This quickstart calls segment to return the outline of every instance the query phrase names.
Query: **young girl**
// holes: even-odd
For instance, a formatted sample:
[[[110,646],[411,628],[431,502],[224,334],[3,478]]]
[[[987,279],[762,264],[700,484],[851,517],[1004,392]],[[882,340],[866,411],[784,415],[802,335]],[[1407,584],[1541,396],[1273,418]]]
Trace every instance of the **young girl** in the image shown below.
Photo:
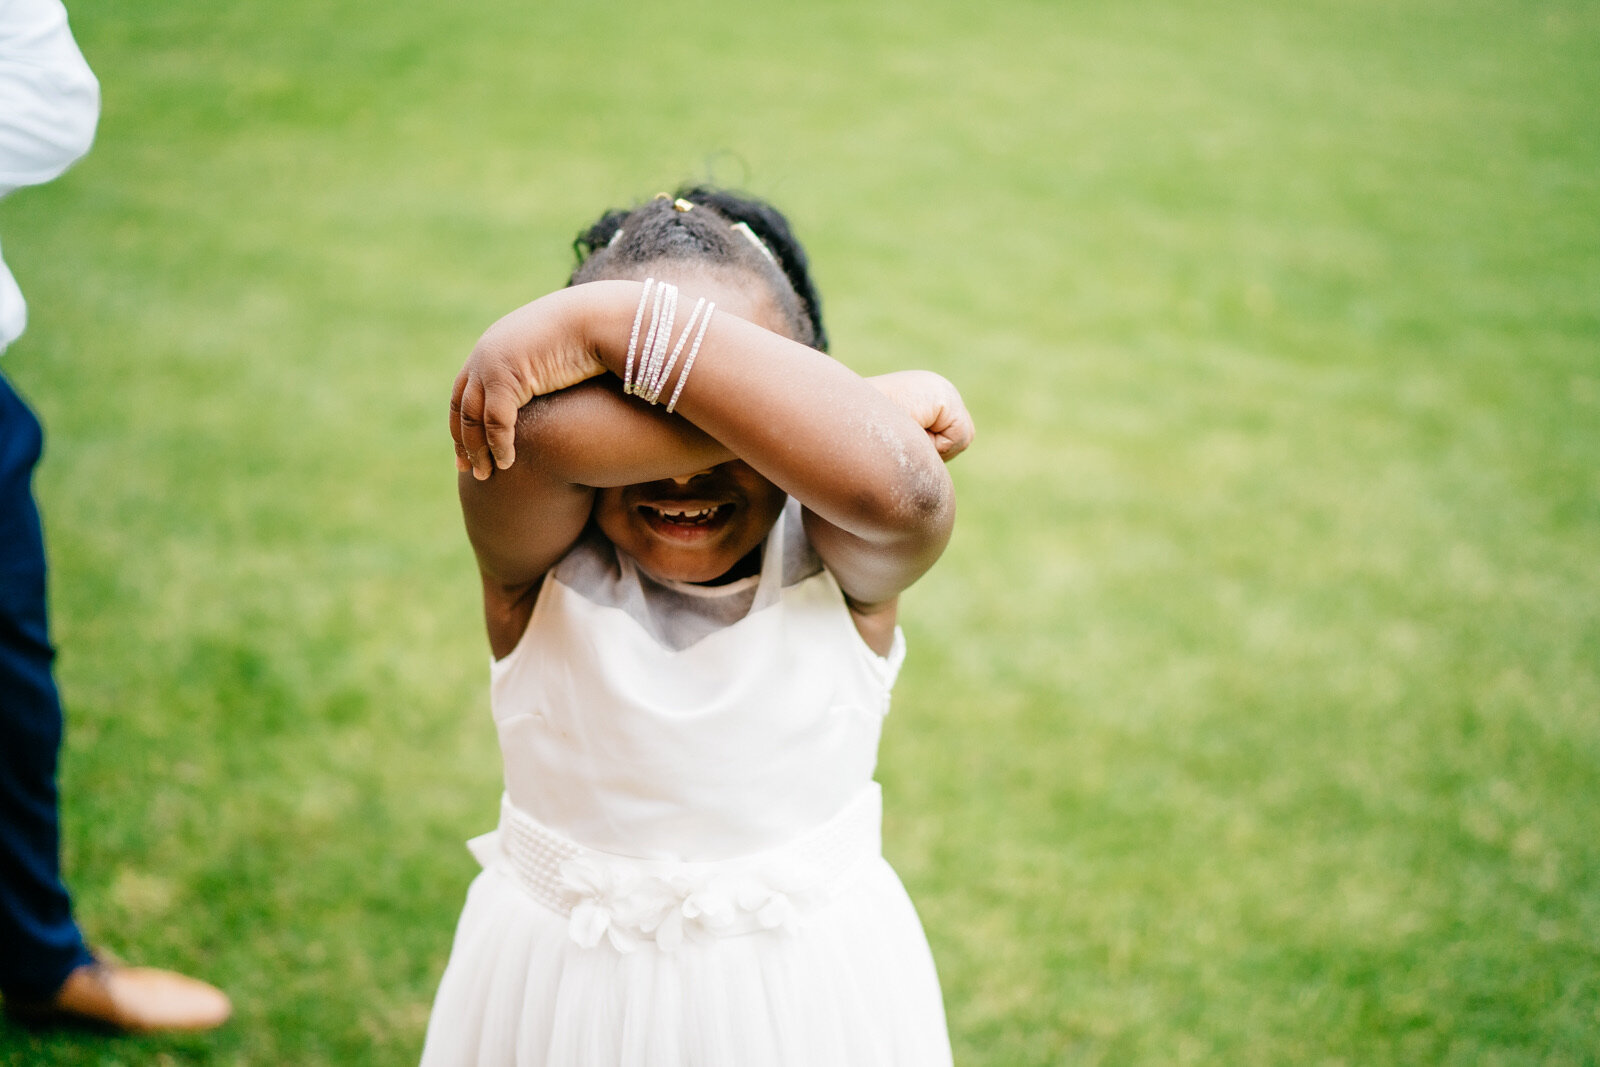
[[[471,887],[429,1026],[423,1064],[729,1067],[949,1064],[950,1053],[938,983],[924,934],[902,884],[880,854],[880,789],[872,779],[881,724],[904,652],[896,597],[939,557],[953,525],[953,488],[942,463],[969,443],[973,427],[954,387],[928,371],[862,379],[823,353],[827,343],[805,257],[782,216],[766,205],[710,189],[691,189],[603,217],[576,241],[581,261],[568,287],[512,312],[485,332],[456,381],[451,418],[466,526],[479,563],[491,653],[491,694],[506,776],[499,830],[471,843],[485,869]]]

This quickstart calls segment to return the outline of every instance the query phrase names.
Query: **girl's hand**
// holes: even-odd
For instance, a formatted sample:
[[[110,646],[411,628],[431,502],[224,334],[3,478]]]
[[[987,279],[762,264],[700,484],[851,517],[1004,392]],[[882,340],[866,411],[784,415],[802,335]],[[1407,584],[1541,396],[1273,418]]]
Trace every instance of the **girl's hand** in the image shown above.
[[[957,389],[945,378],[931,371],[909,370],[875,376],[867,380],[918,423],[925,431],[942,459],[947,462],[966,449],[975,435],[974,423]]]
[[[471,471],[478,480],[487,479],[495,468],[508,469],[515,459],[515,432],[519,409],[535,397],[564,389],[607,371],[573,323],[569,323],[572,300],[560,298],[571,290],[563,290],[518,309],[493,324],[480,338],[455,381],[450,408],[450,427],[455,446],[457,471]]]

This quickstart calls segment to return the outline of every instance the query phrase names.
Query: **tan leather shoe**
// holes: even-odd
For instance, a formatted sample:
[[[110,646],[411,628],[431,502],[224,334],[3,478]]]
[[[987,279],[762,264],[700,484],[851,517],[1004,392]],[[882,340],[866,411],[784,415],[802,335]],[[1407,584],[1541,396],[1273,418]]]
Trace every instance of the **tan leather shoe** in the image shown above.
[[[210,1030],[221,1025],[232,1013],[228,996],[205,982],[170,971],[143,967],[131,967],[104,958],[74,969],[56,995],[48,1002],[8,1007],[19,1020],[39,1024],[84,1024],[137,1033]]]

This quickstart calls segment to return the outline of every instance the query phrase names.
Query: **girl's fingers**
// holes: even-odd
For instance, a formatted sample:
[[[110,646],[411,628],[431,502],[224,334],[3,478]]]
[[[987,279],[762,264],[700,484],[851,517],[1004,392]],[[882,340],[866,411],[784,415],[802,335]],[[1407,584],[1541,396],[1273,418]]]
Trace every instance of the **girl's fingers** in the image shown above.
[[[944,413],[936,426],[930,429],[935,438],[936,446],[943,460],[947,462],[962,452],[970,445],[975,431],[974,424],[964,408]]]
[[[515,460],[515,433],[519,407],[519,391],[515,381],[499,381],[486,388],[483,421],[487,448],[486,465],[492,461],[493,466],[503,470],[509,468]]]
[[[466,473],[471,467],[463,437],[461,421],[461,402],[468,374],[464,371],[457,375],[453,386],[450,405],[449,426],[454,448],[456,466],[458,473]]]
[[[457,407],[459,431],[459,447],[475,478],[482,481],[489,476],[491,468],[483,421],[484,403],[484,388],[481,380],[474,376],[469,376],[463,384],[461,396]]]
[[[516,424],[524,392],[514,375],[504,369],[474,358],[458,376],[452,394],[450,421],[452,437],[455,443],[457,469],[463,473],[470,469],[477,480],[486,480],[495,469],[507,469],[514,463]]]

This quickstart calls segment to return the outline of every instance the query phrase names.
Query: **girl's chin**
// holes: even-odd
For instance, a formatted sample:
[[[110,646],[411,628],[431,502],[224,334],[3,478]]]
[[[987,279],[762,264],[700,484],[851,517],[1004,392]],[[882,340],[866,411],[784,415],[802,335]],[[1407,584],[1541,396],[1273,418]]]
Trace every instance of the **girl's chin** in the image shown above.
[[[738,561],[737,557],[732,560],[699,558],[687,560],[683,559],[663,558],[659,554],[651,558],[638,561],[643,570],[656,580],[697,584],[713,582],[731,569]]]
[[[720,578],[740,562],[745,553],[730,549],[722,539],[708,536],[703,540],[686,541],[671,537],[652,538],[635,557],[646,571],[656,579],[693,583],[705,583]]]

